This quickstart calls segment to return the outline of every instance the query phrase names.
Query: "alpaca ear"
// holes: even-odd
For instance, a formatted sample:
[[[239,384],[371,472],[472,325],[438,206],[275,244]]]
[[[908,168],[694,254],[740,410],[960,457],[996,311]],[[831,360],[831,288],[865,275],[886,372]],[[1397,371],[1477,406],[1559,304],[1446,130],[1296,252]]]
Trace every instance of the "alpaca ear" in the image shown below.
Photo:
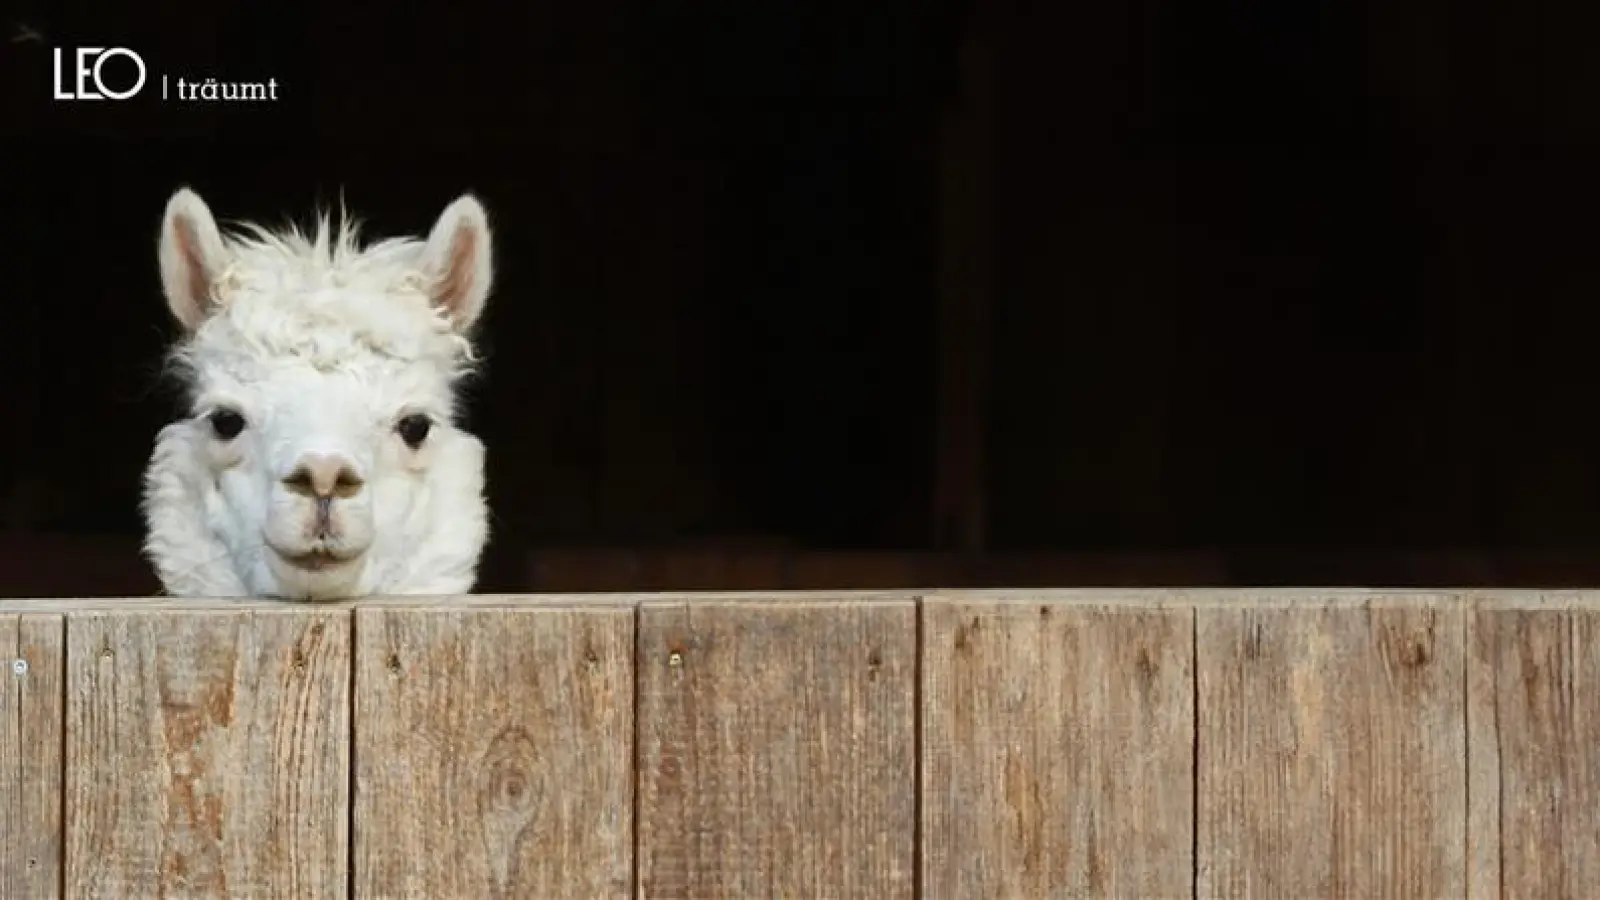
[[[478,319],[486,303],[492,284],[492,255],[491,234],[485,210],[476,198],[464,193],[445,209],[429,234],[422,255],[422,268],[430,280],[430,297],[435,306],[445,311],[458,331],[465,331]]]
[[[187,188],[181,188],[172,195],[166,207],[159,240],[158,256],[163,289],[172,315],[191,333],[212,313],[214,305],[212,286],[227,265],[228,254],[211,211],[199,196]]]

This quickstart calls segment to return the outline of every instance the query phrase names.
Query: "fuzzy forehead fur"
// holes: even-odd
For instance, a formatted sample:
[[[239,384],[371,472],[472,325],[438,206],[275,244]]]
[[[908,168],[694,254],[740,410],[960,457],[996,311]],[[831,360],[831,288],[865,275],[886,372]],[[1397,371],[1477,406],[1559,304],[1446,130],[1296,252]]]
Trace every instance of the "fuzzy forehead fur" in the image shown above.
[[[254,224],[242,224],[238,233],[223,235],[231,264],[210,285],[214,313],[174,350],[174,360],[192,375],[226,373],[241,381],[259,378],[263,364],[293,361],[319,371],[358,374],[368,369],[421,364],[450,377],[469,369],[475,356],[469,339],[452,328],[448,315],[429,300],[430,281],[419,265],[426,242],[416,238],[392,238],[361,246],[358,222],[342,214],[335,224],[328,213],[320,213],[312,234],[293,226],[275,232]]]

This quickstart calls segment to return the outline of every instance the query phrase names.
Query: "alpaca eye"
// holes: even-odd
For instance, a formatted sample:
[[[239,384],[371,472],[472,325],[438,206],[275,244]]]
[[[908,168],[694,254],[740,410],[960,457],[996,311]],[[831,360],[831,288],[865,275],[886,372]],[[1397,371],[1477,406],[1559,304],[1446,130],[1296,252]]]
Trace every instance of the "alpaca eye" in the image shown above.
[[[239,413],[231,409],[223,408],[212,411],[208,416],[208,420],[214,433],[218,439],[225,442],[230,441],[239,435],[245,427],[245,418]]]
[[[396,431],[405,443],[413,450],[418,449],[428,436],[430,432],[432,423],[430,418],[424,414],[414,414],[401,418],[396,427]]]

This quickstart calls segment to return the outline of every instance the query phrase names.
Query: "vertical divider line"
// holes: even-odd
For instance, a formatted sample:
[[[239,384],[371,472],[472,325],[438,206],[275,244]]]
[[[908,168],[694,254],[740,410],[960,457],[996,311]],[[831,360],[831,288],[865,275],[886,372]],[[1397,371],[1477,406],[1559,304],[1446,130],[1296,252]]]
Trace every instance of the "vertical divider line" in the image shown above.
[[[642,601],[636,598],[632,604],[633,626],[631,657],[631,667],[632,743],[630,765],[631,770],[630,863],[630,898],[643,898],[641,883],[641,863],[640,788],[642,763],[642,747],[640,741],[641,698],[640,689],[643,664],[641,632],[643,626]]]
[[[68,703],[70,699],[69,682],[70,674],[69,615],[63,610],[60,625],[61,646],[60,671],[60,720],[58,726],[59,758],[59,829],[57,854],[58,884],[58,897],[66,900],[67,894],[68,853],[70,832],[68,799],[71,795],[68,782],[70,771],[68,764],[67,724],[69,717]]]
[[[919,594],[914,597],[914,631],[915,651],[913,663],[912,703],[914,724],[912,740],[913,760],[913,805],[912,892],[914,900],[923,900],[925,889],[923,869],[925,836],[923,799],[925,794],[924,773],[924,711],[923,707],[925,667],[925,650],[924,629],[925,597]]]
[[[1198,638],[1199,605],[1190,603],[1191,627],[1191,846],[1192,900],[1200,900],[1201,847],[1201,694],[1199,686],[1201,660]]]
[[[347,790],[346,885],[346,900],[355,900],[357,893],[357,857],[358,833],[357,798],[358,783],[357,774],[357,708],[357,681],[359,674],[358,607],[353,605],[349,612],[349,673],[347,689]]]
[[[1497,884],[1499,897],[1506,897],[1506,876],[1507,866],[1505,833],[1506,800],[1505,787],[1505,764],[1506,754],[1504,724],[1500,712],[1500,678],[1503,665],[1500,650],[1501,630],[1506,617],[1512,613],[1497,611],[1494,624],[1494,632],[1490,635],[1491,645],[1491,663],[1492,717],[1494,733],[1496,770],[1495,777],[1496,801],[1495,834],[1497,861]],[[1520,611],[1514,614],[1518,617],[1517,637],[1520,641],[1526,635],[1522,624],[1530,617],[1530,613]]]
[[[1463,884],[1468,897],[1472,896],[1472,880],[1474,843],[1472,834],[1473,822],[1472,791],[1472,729],[1471,676],[1472,672],[1471,657],[1474,618],[1469,594],[1464,592],[1458,596],[1457,608],[1462,616],[1462,676],[1461,689],[1464,768],[1463,772],[1464,820],[1463,837],[1465,844],[1463,856],[1464,867]]]

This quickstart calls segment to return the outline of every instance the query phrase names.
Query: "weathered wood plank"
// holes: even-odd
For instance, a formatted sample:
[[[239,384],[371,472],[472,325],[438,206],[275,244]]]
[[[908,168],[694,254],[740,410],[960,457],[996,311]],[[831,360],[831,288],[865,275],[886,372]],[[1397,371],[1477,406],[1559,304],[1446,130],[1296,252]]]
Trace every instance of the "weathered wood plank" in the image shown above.
[[[60,896],[61,830],[61,778],[65,641],[63,616],[44,614],[0,615],[0,898],[47,898]]]
[[[567,609],[471,610],[358,609],[356,616],[355,897],[376,900],[399,897],[570,900],[629,897],[632,861],[632,667],[634,611],[622,605]]]
[[[1367,608],[1201,609],[1197,612],[1198,788],[1198,896],[1203,898],[1348,897],[1459,898],[1465,893],[1465,804],[1464,611],[1449,597],[1438,597],[1434,604],[1389,605],[1375,599]]]
[[[826,897],[841,900],[911,900],[914,877],[916,607],[913,600],[877,602],[643,604],[641,608],[639,650],[639,897],[651,900],[740,900],[757,897]]]
[[[963,596],[997,602],[1108,605],[1139,607],[1315,609],[1330,607],[1363,607],[1375,600],[1391,605],[1436,606],[1442,601],[1437,590],[1344,588],[1255,589],[1130,587],[1089,588],[962,589]],[[819,589],[775,591],[570,593],[387,597],[317,603],[318,611],[346,611],[358,608],[415,609],[545,609],[664,602],[700,604],[736,601],[781,605],[854,600],[915,600],[928,592],[924,589]],[[197,611],[284,610],[284,601],[264,598],[177,598],[155,597],[18,598],[0,597],[0,615],[23,613],[59,614],[92,611]],[[1494,595],[1498,606],[1558,607],[1600,610],[1600,591],[1529,591],[1496,589]],[[1141,561],[1136,557],[1077,557],[1067,569],[1082,576],[1068,580],[1093,583],[1139,581],[1117,575],[1160,565],[1159,560]],[[1048,562],[1016,568],[982,566],[980,582],[1055,581],[1050,572],[1066,571]],[[1197,557],[1180,570],[1156,573],[1160,582],[1207,581],[1216,570]],[[942,572],[939,562],[930,571]]]
[[[1600,897],[1600,613],[1590,610],[1490,608],[1475,609],[1471,616],[1468,702],[1471,816],[1470,841],[1470,897],[1474,900],[1556,897]]]
[[[66,788],[66,897],[79,898],[202,897],[342,898],[346,896],[350,643],[348,614],[300,609],[229,612],[99,612],[71,614],[67,619]]]
[[[1193,887],[1193,614],[1192,610],[985,602],[954,596],[927,599],[923,613],[923,896],[930,898],[1094,897],[1163,898],[1189,897]]]

